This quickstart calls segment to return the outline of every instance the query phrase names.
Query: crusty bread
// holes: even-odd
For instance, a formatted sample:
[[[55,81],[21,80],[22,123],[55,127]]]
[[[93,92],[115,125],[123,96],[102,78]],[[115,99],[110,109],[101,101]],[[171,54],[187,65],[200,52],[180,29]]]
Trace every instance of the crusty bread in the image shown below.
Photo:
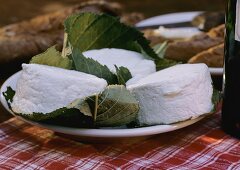
[[[122,17],[122,21],[128,24],[136,24],[133,22],[138,22],[143,19],[143,15],[135,13],[127,15],[126,13],[123,13],[123,9],[119,3],[104,1],[106,0],[90,0],[92,1],[83,2],[78,5],[60,10],[59,11],[36,17],[30,20],[17,23],[0,28],[0,73],[3,72],[4,74],[9,67],[13,63],[17,62],[14,67],[19,67],[22,62],[27,62],[31,57],[44,51],[51,46],[56,45],[61,49],[63,42],[64,29],[63,24],[64,20],[71,14],[89,11],[96,13],[100,13],[104,12],[109,14],[113,16],[118,16]],[[13,65],[11,69],[14,69]]]
[[[224,49],[224,45],[223,43],[221,44],[211,48],[196,55],[189,60],[188,63],[204,63],[208,65],[210,67],[223,67],[223,63]]]
[[[168,48],[167,48],[165,57],[169,59],[186,62],[192,57],[199,53],[217,45],[222,44],[224,40],[224,25],[217,26],[219,27],[214,28],[207,33],[203,33],[195,36],[187,40],[176,41],[169,43]]]
[[[208,32],[207,34],[211,37],[219,37],[224,38],[225,28],[225,24],[221,24],[223,25],[220,25],[216,27],[215,27]]]
[[[30,57],[39,53],[45,50],[49,47],[55,44],[61,44],[63,37],[63,29],[62,22],[66,16],[72,13],[74,9],[65,9],[60,11],[53,13],[37,17],[31,20],[6,26],[0,29],[0,64],[5,64],[17,60],[21,60],[24,58]]]

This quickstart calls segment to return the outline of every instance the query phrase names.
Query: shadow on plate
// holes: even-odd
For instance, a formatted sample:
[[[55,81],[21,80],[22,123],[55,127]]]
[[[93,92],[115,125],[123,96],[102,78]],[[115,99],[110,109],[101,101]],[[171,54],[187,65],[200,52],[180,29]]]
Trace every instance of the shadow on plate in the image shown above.
[[[105,143],[103,144],[110,143],[118,143],[126,144],[124,143],[132,144],[136,143],[140,141],[143,141],[156,135],[143,136],[139,137],[115,137],[109,138],[93,137],[77,136],[72,135],[68,135],[60,133],[55,132],[55,135],[69,139],[79,142],[84,143]]]

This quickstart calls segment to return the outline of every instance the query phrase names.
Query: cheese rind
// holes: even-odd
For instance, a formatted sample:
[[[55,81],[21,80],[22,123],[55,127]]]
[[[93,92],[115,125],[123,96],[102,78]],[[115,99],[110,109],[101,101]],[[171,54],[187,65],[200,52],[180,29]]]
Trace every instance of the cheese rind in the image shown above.
[[[150,75],[142,79],[135,84],[128,86],[128,89],[133,93],[134,93],[140,104],[140,111],[138,116],[138,120],[141,126],[142,125],[171,124],[189,119],[198,117],[203,114],[208,113],[213,109],[212,98],[213,90],[211,78],[210,73],[208,67],[204,64],[181,64],[163,70]]]
[[[132,75],[134,79],[130,81],[126,84],[131,84],[146,76],[155,72],[156,72],[156,66],[154,62],[155,61],[145,59],[143,55],[139,53],[132,51],[121,49],[109,48],[105,48],[103,49],[95,50],[91,50],[84,52],[83,53],[84,57],[91,58],[97,61],[103,65],[106,65],[111,71],[115,73],[116,71],[115,65],[119,67],[122,66],[128,68]]]
[[[44,65],[32,64],[23,64],[22,67],[23,69],[20,77],[17,83],[16,92],[12,102],[11,106],[14,112],[19,113],[31,114],[32,112],[48,113],[60,108],[65,107],[69,104],[74,100],[80,98],[86,97],[93,94],[102,92],[105,88],[107,86],[107,82],[103,79],[98,78],[95,76],[80,72],[71,70],[67,70],[55,67],[48,66]]]

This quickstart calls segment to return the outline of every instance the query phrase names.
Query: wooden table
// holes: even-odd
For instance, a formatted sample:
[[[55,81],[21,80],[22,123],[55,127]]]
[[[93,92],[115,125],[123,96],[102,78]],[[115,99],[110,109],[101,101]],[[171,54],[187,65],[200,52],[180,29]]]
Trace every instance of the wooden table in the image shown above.
[[[185,11],[207,11],[224,10],[225,0],[197,0],[199,1],[193,0],[140,0],[142,1],[136,0],[115,0],[122,3],[125,7],[127,12],[136,11],[144,13],[146,17],[149,17],[165,13]],[[61,8],[75,4],[79,2],[79,0],[54,0],[50,1],[46,0],[26,0],[22,1],[10,0],[0,0],[0,9],[1,13],[0,18],[0,26],[9,24],[36,16],[40,14],[46,13],[51,11],[55,11]],[[0,123],[12,117],[0,104]],[[0,75],[0,85],[4,82],[5,78],[1,78],[3,76]]]
[[[225,10],[225,4],[226,0],[139,0],[110,0],[112,1],[119,2],[123,4],[127,12],[137,11],[144,13],[146,17],[150,17],[156,15],[173,12],[188,11],[206,11]],[[40,0],[42,1],[36,0],[26,0],[22,1],[12,0],[0,0],[0,9],[1,13],[0,18],[0,26],[8,24],[30,18],[34,16],[52,11],[55,11],[63,7],[69,6],[86,0]]]

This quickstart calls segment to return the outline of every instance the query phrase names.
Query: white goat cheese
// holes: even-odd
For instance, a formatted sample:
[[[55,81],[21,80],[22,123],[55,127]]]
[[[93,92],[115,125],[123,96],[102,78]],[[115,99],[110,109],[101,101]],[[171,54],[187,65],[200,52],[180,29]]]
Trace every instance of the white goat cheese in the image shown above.
[[[98,78],[95,76],[80,72],[71,70],[67,70],[55,67],[48,66],[36,64],[23,64],[22,67],[23,69],[20,77],[17,83],[16,92],[12,102],[11,106],[14,112],[21,113],[31,114],[33,112],[49,113],[55,110],[66,106],[76,99],[85,97],[97,93],[102,92],[107,85],[107,82],[103,79]]]
[[[126,84],[131,84],[144,77],[145,77],[150,74],[156,72],[156,66],[154,62],[155,61],[145,59],[143,55],[139,53],[132,51],[121,49],[107,48],[103,48],[105,49],[94,50],[90,50],[83,53],[84,57],[91,58],[97,61],[103,65],[106,65],[111,71],[115,73],[116,71],[114,64],[115,65],[119,67],[122,66],[128,68],[131,73],[133,78],[135,79],[129,81],[132,83],[128,83]]]
[[[163,70],[150,75],[142,79],[135,84],[128,86],[128,89],[135,95],[139,102],[140,106],[140,111],[138,116],[138,120],[141,125],[171,124],[172,123],[183,121],[188,119],[195,118],[203,114],[208,113],[213,109],[213,105],[211,100],[213,92],[212,82],[210,74],[208,67],[204,64],[181,64]]]

